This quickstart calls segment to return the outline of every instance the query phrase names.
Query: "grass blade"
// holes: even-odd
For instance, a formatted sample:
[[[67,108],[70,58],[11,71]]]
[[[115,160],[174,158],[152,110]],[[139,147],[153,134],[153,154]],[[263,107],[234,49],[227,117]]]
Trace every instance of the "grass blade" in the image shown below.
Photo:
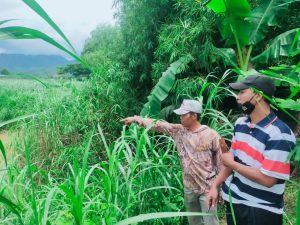
[[[51,203],[52,198],[55,193],[56,189],[56,187],[52,189],[51,189],[49,193],[48,192],[47,197],[46,199],[44,213],[42,221],[42,225],[47,225],[47,223],[48,215]]]
[[[4,147],[4,146],[1,140],[0,141],[0,149],[3,156],[5,163],[6,168],[7,166],[7,160],[6,153]]]
[[[6,125],[22,120],[33,117],[37,114],[29,114],[31,115],[26,115],[18,117],[15,118],[7,121],[3,122],[0,123],[0,128]]]
[[[118,225],[125,225],[134,224],[140,222],[142,222],[148,220],[164,218],[180,217],[185,216],[210,216],[215,214],[207,213],[188,212],[161,212],[159,213],[155,213],[143,214],[126,219],[115,224]]]
[[[296,219],[296,225],[300,225],[300,186],[298,192],[297,204]]]
[[[1,195],[0,196],[0,203],[2,203],[7,207],[18,217],[21,224],[23,224],[21,217],[19,213],[19,209],[20,210],[18,206],[13,203],[8,199],[5,197]]]
[[[40,39],[46,42],[63,51],[68,54],[80,63],[84,65],[86,65],[86,63],[78,56],[74,53],[70,51],[56,41],[52,38],[45,34],[37,30],[31,28],[19,26],[10,26],[12,27],[8,27],[0,28],[0,39]]]
[[[72,49],[74,54],[76,54],[76,51],[68,39],[58,26],[56,24],[48,15],[40,5],[34,0],[23,0],[24,3],[28,6],[42,18],[60,35],[67,43]]]
[[[38,213],[36,200],[36,196],[34,176],[33,174],[31,162],[30,157],[31,159],[30,149],[27,143],[25,143],[25,151],[26,163],[28,170],[30,180],[31,190],[31,205],[33,212],[34,220],[34,224],[36,225],[40,224],[38,222]]]
[[[6,20],[0,21],[0,25],[1,25],[8,22],[16,20],[17,19],[8,19],[10,20]]]

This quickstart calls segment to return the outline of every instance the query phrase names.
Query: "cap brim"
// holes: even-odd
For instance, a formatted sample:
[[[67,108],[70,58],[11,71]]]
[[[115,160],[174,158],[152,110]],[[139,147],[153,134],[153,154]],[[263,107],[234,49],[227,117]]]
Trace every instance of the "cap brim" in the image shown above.
[[[232,89],[237,90],[243,90],[249,88],[249,86],[243,83],[239,82],[235,83],[229,83],[229,85]]]
[[[180,108],[173,111],[173,112],[178,115],[183,115],[188,113],[191,112],[183,109],[181,109]]]

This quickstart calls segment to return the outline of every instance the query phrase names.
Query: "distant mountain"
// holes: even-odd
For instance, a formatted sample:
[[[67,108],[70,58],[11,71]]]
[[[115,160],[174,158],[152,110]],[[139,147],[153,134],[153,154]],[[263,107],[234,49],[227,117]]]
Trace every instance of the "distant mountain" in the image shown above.
[[[69,61],[61,56],[57,55],[34,55],[14,54],[0,54],[0,69],[4,69],[3,68],[7,69],[12,73],[30,73],[32,74],[45,76],[50,75],[54,75],[56,72],[56,68],[61,66],[65,66],[65,65],[74,63],[74,61]]]

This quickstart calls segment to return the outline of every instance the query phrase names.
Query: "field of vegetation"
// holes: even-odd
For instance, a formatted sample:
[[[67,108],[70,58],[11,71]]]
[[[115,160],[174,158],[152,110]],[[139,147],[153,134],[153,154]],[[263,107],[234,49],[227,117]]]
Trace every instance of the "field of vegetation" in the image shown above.
[[[169,137],[151,132],[149,127],[145,129],[135,125],[123,126],[120,121],[124,117],[137,114],[174,122],[179,122],[172,112],[184,98],[203,99],[204,109],[199,120],[214,129],[229,142],[232,136],[234,122],[240,114],[235,105],[235,93],[228,88],[228,83],[258,71],[271,77],[276,81],[277,91],[275,97],[270,100],[276,113],[291,126],[299,137],[300,87],[300,1],[213,0],[205,4],[192,0],[156,0],[150,1],[116,0],[118,24],[114,26],[101,25],[94,30],[85,45],[81,55],[76,54],[71,43],[43,9],[33,0],[23,0],[24,4],[31,8],[61,36],[61,40],[55,40],[40,31],[25,27],[9,27],[9,20],[0,22],[0,39],[41,39],[65,52],[77,60],[78,64],[60,68],[60,72],[72,73],[73,78],[42,79],[31,76],[0,76],[0,146],[1,154],[0,167],[0,224],[68,225],[117,224],[187,224],[187,213],[184,209],[180,162],[173,140]],[[286,186],[284,225],[300,225],[300,185],[299,170]],[[298,137],[296,149],[289,155],[297,169],[300,164],[300,146]],[[224,209],[220,204],[219,213],[222,225],[224,224]]]

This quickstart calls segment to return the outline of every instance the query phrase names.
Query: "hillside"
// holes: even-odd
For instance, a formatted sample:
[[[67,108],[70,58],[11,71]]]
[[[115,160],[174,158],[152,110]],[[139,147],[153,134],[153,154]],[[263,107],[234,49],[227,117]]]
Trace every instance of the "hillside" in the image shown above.
[[[15,73],[29,73],[37,75],[42,75],[46,76],[48,75],[52,75],[56,73],[56,69],[57,67],[66,65],[72,63],[72,61],[69,61],[61,56],[57,55],[34,55],[14,54],[0,54],[0,69],[4,68],[9,70],[10,72]]]

